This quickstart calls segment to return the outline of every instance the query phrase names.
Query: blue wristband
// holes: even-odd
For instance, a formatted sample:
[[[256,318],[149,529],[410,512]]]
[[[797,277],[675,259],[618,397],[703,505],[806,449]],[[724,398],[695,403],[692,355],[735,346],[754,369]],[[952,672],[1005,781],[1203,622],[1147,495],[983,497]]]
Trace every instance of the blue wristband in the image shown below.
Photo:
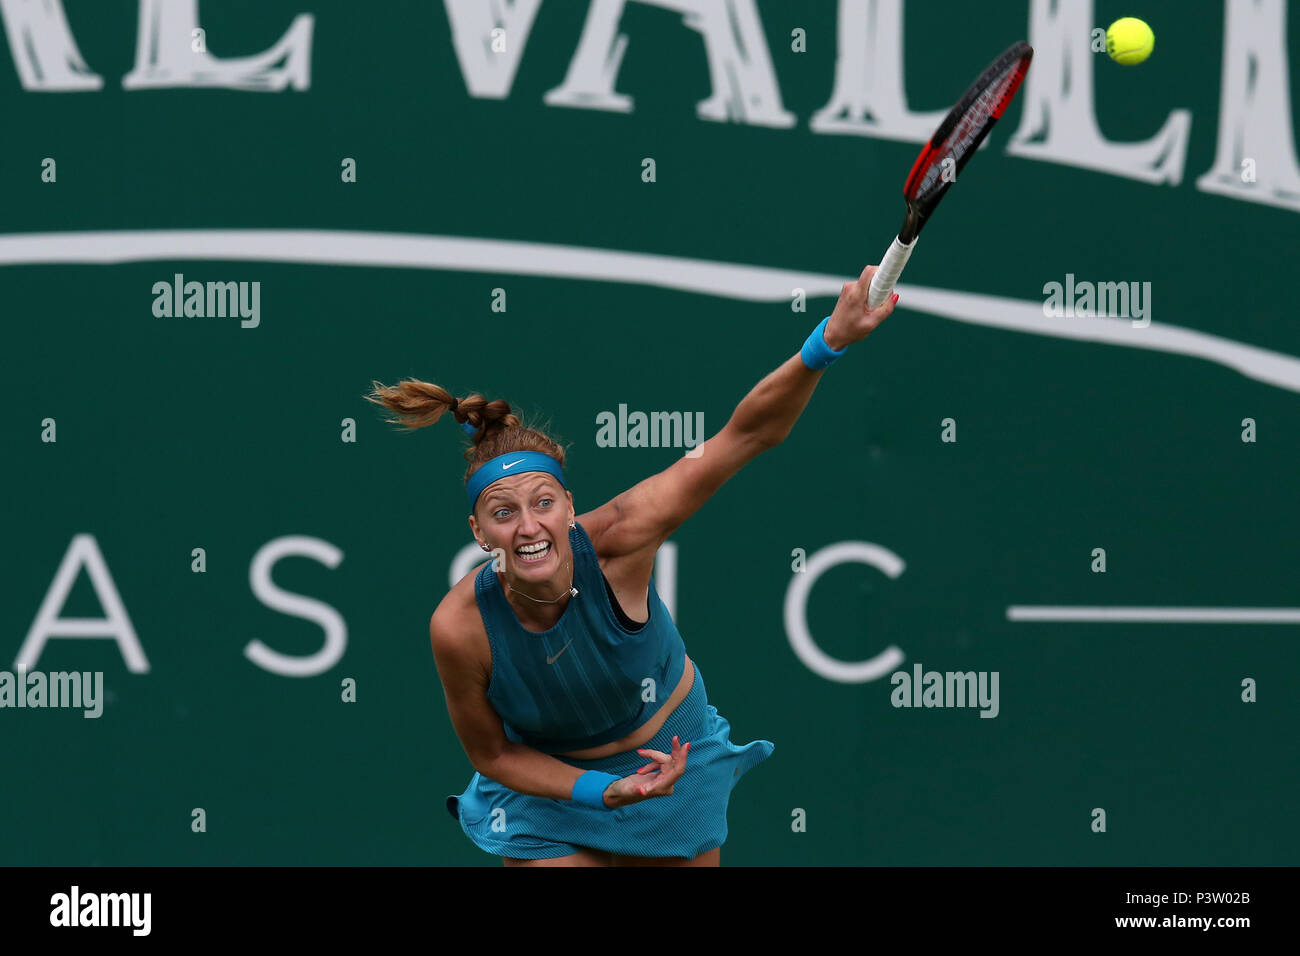
[[[602,809],[611,809],[604,804],[603,795],[606,788],[620,778],[611,774],[593,770],[588,770],[580,776],[574,785],[571,797],[573,802]]]
[[[831,316],[827,316],[808,337],[801,350],[801,357],[806,366],[813,370],[820,370],[826,368],[847,351],[847,346],[837,351],[829,347],[824,340],[824,332]]]

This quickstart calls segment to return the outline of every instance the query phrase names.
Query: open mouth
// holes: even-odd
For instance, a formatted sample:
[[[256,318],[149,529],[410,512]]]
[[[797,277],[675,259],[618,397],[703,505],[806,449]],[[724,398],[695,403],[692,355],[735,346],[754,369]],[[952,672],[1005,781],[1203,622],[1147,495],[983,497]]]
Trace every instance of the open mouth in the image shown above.
[[[523,546],[515,550],[516,557],[523,563],[539,563],[547,559],[553,547],[549,541]]]

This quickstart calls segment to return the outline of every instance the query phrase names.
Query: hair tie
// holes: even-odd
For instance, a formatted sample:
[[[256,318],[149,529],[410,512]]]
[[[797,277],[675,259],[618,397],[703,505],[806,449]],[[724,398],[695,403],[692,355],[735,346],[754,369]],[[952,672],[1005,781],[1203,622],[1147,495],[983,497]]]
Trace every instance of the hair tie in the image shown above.
[[[457,398],[453,398],[450,405],[450,410],[454,413],[458,405],[459,399]]]

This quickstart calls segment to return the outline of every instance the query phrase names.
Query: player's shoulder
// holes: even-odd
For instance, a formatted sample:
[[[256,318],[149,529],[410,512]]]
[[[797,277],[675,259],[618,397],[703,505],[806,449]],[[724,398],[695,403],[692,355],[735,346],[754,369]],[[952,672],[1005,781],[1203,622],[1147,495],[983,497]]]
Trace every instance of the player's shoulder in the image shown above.
[[[451,588],[435,608],[430,620],[430,634],[435,653],[466,654],[479,660],[486,654],[490,655],[486,633],[475,595],[475,581],[481,565],[466,574]]]

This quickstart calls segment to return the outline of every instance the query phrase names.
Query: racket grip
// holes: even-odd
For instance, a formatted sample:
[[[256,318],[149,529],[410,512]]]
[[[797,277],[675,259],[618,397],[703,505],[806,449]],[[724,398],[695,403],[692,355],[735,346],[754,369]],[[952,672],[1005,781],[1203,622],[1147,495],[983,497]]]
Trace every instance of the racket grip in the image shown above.
[[[878,269],[874,275],[870,286],[867,303],[869,309],[874,309],[882,305],[890,295],[917,242],[915,237],[910,243],[904,244],[896,237],[886,253]]]

